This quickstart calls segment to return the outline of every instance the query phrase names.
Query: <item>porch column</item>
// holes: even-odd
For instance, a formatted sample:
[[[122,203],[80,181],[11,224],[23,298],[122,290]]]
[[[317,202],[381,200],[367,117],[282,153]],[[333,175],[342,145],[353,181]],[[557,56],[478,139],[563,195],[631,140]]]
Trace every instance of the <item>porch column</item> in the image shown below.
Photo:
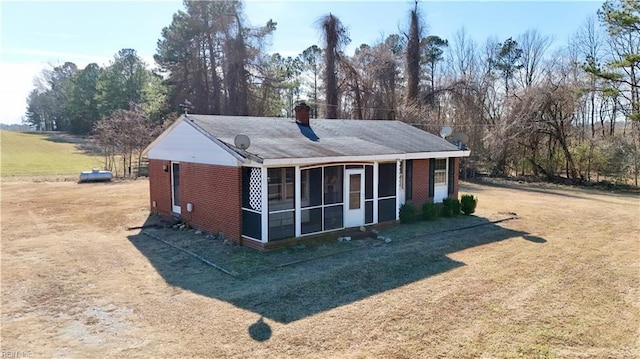
[[[268,241],[269,212],[268,203],[268,179],[267,168],[263,167],[261,171],[261,181],[262,207],[261,223],[262,243],[267,243]]]
[[[295,212],[294,216],[295,230],[295,236],[300,238],[301,234],[301,173],[300,166],[295,166],[294,185],[295,188],[294,193],[294,200]]]
[[[395,199],[396,207],[396,220],[399,220],[400,198],[400,189],[401,169],[401,160],[397,158],[396,163],[396,201]]]
[[[373,223],[378,223],[378,196],[379,176],[379,171],[378,162],[374,162],[373,165]]]

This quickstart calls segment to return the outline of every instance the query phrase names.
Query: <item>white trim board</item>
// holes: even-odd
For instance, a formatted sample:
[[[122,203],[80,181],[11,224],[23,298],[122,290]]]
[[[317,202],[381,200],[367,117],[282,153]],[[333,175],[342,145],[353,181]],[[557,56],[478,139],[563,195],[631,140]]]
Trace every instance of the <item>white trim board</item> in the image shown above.
[[[449,158],[452,157],[466,157],[470,155],[470,151],[458,150],[460,151],[450,151],[428,152],[413,153],[399,154],[381,155],[351,156],[331,157],[292,158],[272,159],[264,159],[262,165],[266,167],[271,166],[275,167],[301,165],[309,165],[327,163],[367,162],[394,162],[398,160],[411,159]]]

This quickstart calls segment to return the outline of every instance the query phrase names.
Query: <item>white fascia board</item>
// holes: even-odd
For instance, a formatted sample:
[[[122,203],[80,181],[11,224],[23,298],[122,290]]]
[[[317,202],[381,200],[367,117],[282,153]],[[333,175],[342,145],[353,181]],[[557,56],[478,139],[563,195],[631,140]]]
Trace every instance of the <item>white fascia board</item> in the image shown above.
[[[352,162],[377,162],[394,161],[408,159],[422,159],[437,158],[460,157],[467,157],[470,155],[470,151],[459,150],[457,151],[448,151],[426,152],[383,155],[350,156],[330,157],[293,158],[269,159],[263,159],[262,165],[266,167],[278,166],[312,165],[310,164],[341,162],[339,163]]]
[[[263,164],[259,162],[253,161],[249,159],[246,159],[242,165],[244,167],[249,167],[262,168],[263,166]]]
[[[470,156],[470,150],[460,150],[456,151],[443,151],[431,152],[411,153],[406,153],[404,159],[422,159],[441,158],[462,157],[466,157]]]
[[[326,157],[296,158],[268,159],[263,159],[263,166],[282,166],[305,165],[310,165],[320,163],[339,163],[352,162],[395,161],[405,156],[402,154],[395,154],[391,155],[379,155],[357,156]]]

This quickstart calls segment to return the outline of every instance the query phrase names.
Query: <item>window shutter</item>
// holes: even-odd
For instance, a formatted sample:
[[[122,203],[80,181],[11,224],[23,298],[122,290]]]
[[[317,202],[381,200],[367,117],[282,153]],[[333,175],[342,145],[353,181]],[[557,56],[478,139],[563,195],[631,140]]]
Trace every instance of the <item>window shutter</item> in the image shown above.
[[[449,158],[448,177],[448,195],[451,196],[454,194],[454,185],[457,178],[455,168],[455,158]]]
[[[412,196],[413,168],[413,160],[406,160],[405,165],[405,199],[408,200],[412,200]]]
[[[428,182],[429,190],[429,197],[433,199],[434,195],[434,191],[435,171],[435,158],[434,160],[433,158],[429,160],[429,184]]]

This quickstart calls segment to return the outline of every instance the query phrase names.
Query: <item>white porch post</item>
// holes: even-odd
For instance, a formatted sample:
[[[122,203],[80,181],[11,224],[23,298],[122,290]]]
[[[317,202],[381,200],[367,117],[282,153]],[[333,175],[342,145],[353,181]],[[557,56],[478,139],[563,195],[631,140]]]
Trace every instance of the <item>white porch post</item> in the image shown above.
[[[267,168],[263,167],[261,173],[261,183],[262,191],[261,189],[262,198],[262,202],[261,225],[262,243],[268,243],[268,224],[269,226],[268,217],[269,212],[268,205],[268,179]]]
[[[294,220],[295,226],[295,236],[300,238],[301,234],[301,175],[300,166],[295,166],[295,179],[294,185],[295,189],[294,192],[295,216]]]
[[[400,199],[400,189],[401,167],[401,160],[397,158],[396,163],[396,202],[396,215],[394,219],[399,220]]]
[[[373,165],[373,223],[378,223],[378,189],[379,183],[378,185],[379,171],[378,162],[374,162]]]

